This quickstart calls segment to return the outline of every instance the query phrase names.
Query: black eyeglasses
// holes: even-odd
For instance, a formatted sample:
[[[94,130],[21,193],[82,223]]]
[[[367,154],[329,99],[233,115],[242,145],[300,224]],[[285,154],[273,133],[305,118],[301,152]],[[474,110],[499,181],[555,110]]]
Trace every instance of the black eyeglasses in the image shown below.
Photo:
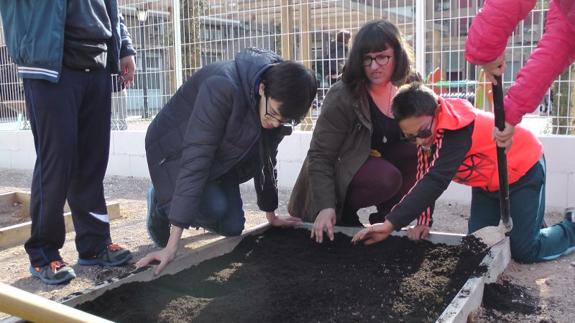
[[[268,112],[268,97],[266,94],[265,105],[265,116],[266,118],[270,118],[280,123],[280,125],[289,125],[294,126],[298,124],[295,121],[291,120],[283,120],[275,116]]]
[[[432,128],[435,115],[433,115],[430,123],[429,124],[428,128],[420,130],[417,134],[413,135],[406,136],[402,133],[403,138],[402,136],[401,140],[404,141],[411,142],[415,142],[417,138],[424,139],[428,138],[432,136],[433,132]]]
[[[371,66],[374,60],[379,66],[384,66],[388,64],[392,56],[380,54],[373,57],[372,57],[368,55],[364,56],[362,63],[365,67]]]

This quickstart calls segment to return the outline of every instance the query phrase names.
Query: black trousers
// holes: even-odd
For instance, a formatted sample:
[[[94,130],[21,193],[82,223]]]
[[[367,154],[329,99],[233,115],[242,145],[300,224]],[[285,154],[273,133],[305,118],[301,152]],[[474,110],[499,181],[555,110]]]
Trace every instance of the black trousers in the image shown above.
[[[25,79],[24,83],[27,111],[29,115],[37,157],[34,169],[31,191],[30,213],[32,221],[32,230],[30,239],[24,245],[33,266],[42,266],[54,260],[62,260],[58,252],[65,242],[65,229],[63,217],[63,207],[67,199],[71,209],[76,235],[75,241],[80,258],[87,258],[92,256],[111,242],[109,224],[103,189],[103,180],[107,166],[110,142],[111,104],[111,79],[109,70],[81,71],[68,69],[64,67],[59,82],[55,83],[43,80]]]

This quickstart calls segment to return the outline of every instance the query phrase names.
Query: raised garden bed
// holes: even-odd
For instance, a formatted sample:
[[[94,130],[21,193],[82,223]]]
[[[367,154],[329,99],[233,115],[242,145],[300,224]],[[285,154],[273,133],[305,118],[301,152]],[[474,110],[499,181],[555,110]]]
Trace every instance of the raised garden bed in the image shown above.
[[[30,192],[13,192],[0,194],[0,250],[20,245],[24,243],[30,236],[31,228],[31,223],[29,214],[30,196]],[[120,207],[118,202],[107,203],[108,214],[111,221],[112,220],[120,218]],[[64,218],[67,232],[73,231],[73,227],[71,213],[67,203],[64,208]]]
[[[75,295],[65,303],[99,316],[121,322],[135,321],[256,322],[401,322],[465,321],[469,312],[479,306],[484,280],[493,281],[506,265],[504,247],[486,256],[476,250],[457,244],[461,236],[433,234],[431,240],[441,240],[454,245],[439,245],[428,242],[414,243],[405,238],[393,237],[380,244],[367,247],[350,245],[350,235],[338,234],[335,241],[319,245],[311,241],[307,230],[288,230],[270,229],[262,235],[247,236],[239,243],[242,238],[227,238],[198,250],[193,261],[176,260],[167,272],[175,273],[194,264],[199,265],[170,276],[165,276],[146,283],[126,283],[132,281],[144,281],[152,279],[150,270],[131,274],[121,279],[107,282],[82,295]],[[262,227],[251,233],[259,233],[268,227]],[[492,265],[498,268],[487,268]],[[238,243],[232,252],[228,253]]]
[[[0,194],[0,227],[7,227],[24,222],[29,221],[28,211],[29,205],[29,200],[26,194],[21,192],[15,193],[8,193]]]

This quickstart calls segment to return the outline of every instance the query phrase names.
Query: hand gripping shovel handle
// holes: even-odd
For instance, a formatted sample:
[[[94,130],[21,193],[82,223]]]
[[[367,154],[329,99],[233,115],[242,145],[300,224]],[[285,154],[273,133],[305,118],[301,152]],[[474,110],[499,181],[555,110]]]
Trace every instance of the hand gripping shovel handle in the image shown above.
[[[512,229],[513,225],[510,213],[510,208],[509,189],[508,178],[507,161],[505,148],[501,147],[497,147],[497,159],[499,179],[500,205],[500,211],[502,220],[506,230],[506,235],[508,235]],[[503,103],[503,93],[501,76],[496,76],[497,85],[493,86],[494,111],[496,127],[501,131],[503,131],[505,127],[505,115]]]

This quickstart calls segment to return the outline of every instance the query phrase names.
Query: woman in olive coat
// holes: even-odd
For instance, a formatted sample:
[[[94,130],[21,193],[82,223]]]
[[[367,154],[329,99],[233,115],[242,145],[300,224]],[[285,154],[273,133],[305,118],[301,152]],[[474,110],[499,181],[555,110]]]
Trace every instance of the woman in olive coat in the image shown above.
[[[375,205],[379,211],[370,215],[370,223],[383,222],[385,216],[414,184],[416,171],[416,149],[414,144],[402,140],[401,131],[391,112],[391,102],[398,86],[402,85],[411,74],[411,49],[405,42],[396,26],[389,21],[377,20],[365,24],[356,35],[340,81],[334,84],[325,97],[321,114],[315,127],[310,147],[289,201],[288,210],[290,214],[313,223],[312,238],[322,243],[324,230],[333,240],[333,225],[362,226],[356,213],[358,209]],[[427,234],[423,228],[417,235]]]

